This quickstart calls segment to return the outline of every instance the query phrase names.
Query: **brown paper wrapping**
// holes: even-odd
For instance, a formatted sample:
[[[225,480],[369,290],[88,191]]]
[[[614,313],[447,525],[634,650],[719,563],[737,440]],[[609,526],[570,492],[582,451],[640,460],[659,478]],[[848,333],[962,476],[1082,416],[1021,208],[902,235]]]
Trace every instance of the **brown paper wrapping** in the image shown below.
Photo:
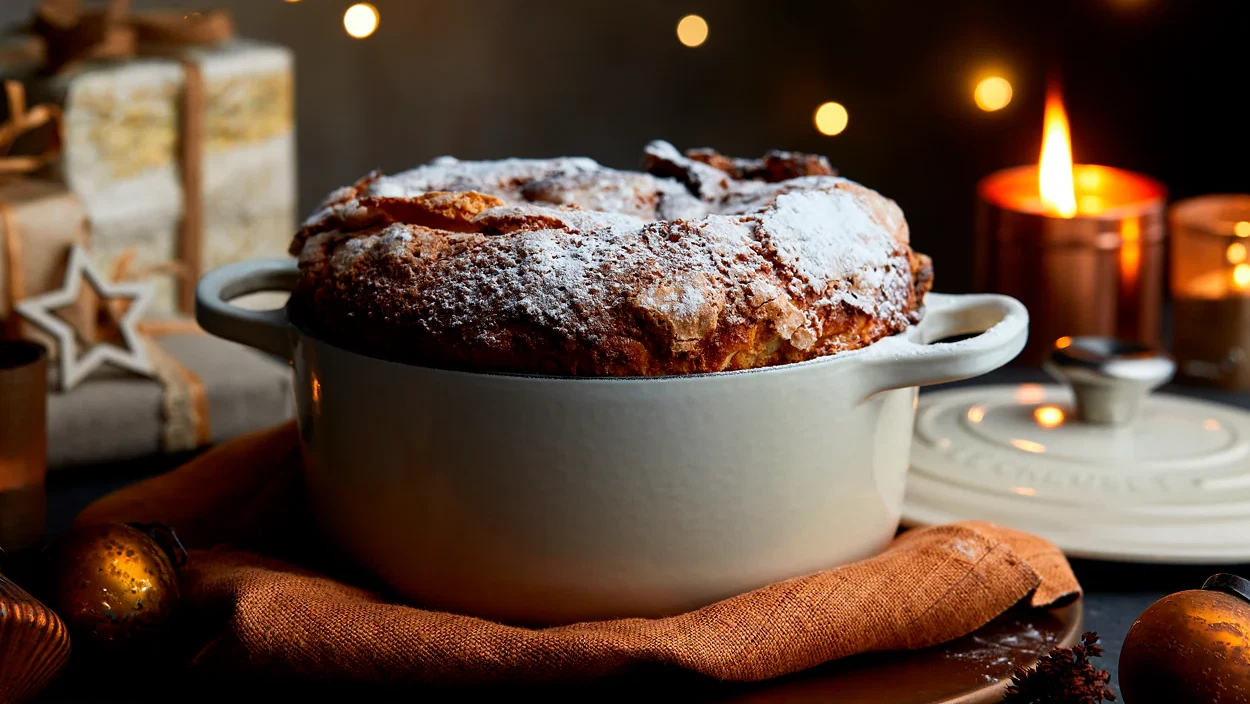
[[[23,299],[62,287],[70,246],[87,240],[86,216],[82,205],[67,189],[53,182],[16,177],[0,180],[0,227],[0,322],[0,336],[21,337],[41,342],[55,352],[55,342],[36,328],[21,320],[13,310],[11,273],[20,276],[18,288]],[[95,325],[93,302],[86,290],[73,310],[61,312],[88,335],[94,334]],[[16,249],[3,245],[16,239]]]

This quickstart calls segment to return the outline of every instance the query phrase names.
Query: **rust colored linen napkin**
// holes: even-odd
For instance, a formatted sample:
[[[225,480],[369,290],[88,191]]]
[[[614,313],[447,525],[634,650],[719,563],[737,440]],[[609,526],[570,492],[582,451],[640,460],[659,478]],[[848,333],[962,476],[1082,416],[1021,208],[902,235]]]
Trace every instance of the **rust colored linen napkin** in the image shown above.
[[[853,654],[927,647],[970,633],[1021,600],[1040,608],[1069,603],[1081,590],[1061,551],[1041,538],[987,523],[962,523],[905,532],[879,555],[860,562],[784,581],[683,614],[660,619],[622,619],[539,629],[517,627],[407,605],[327,558],[303,508],[298,430],[290,423],[229,441],[172,472],[123,489],[90,505],[78,518],[79,524],[107,521],[159,522],[174,527],[191,552],[181,575],[185,614],[203,636],[192,663],[222,675],[396,685],[515,684],[585,680],[619,674],[637,666],[674,666],[724,680],[743,682],[769,679]]]

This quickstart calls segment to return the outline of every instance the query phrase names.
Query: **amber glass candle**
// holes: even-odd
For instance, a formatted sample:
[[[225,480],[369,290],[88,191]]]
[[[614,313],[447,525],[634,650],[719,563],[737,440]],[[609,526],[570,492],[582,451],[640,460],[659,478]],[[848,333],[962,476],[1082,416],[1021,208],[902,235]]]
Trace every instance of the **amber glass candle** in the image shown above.
[[[1250,195],[1219,194],[1202,196],[1179,201],[1169,211],[1172,242],[1171,290],[1174,302],[1173,351],[1181,378],[1188,381],[1229,389],[1250,389]]]

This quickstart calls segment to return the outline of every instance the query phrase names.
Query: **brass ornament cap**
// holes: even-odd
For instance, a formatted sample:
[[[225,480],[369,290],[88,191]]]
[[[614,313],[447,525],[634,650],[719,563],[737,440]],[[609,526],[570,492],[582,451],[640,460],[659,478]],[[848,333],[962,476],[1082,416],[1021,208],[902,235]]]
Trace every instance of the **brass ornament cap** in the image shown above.
[[[172,532],[162,527],[136,526],[117,523],[109,523],[75,529],[50,543],[45,554],[47,599],[65,620],[81,650],[88,647],[111,651],[120,651],[151,646],[159,642],[175,610],[180,595],[176,569],[186,557]],[[158,541],[158,530],[164,530],[177,548],[170,548]]]
[[[1206,704],[1210,702],[1225,704],[1250,704],[1250,581],[1233,575],[1220,574],[1208,579],[1202,589],[1184,591],[1164,597],[1147,608],[1132,625],[1123,645],[1119,665],[1119,684],[1125,704]]]
[[[14,704],[31,699],[46,687],[69,661],[71,650],[70,636],[66,625],[51,608],[37,600],[6,577],[0,574],[0,703]]]
[[[1217,573],[1206,580],[1202,586],[1203,590],[1221,591],[1239,597],[1250,604],[1250,580],[1239,576],[1226,573]]]

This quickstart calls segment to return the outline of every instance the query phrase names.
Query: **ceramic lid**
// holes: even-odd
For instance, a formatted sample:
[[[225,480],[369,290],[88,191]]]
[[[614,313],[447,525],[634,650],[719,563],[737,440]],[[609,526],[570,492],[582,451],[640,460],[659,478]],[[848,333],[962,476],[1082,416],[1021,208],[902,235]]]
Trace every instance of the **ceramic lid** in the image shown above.
[[[924,525],[971,519],[992,521],[1047,537],[1071,555],[1098,559],[1198,563],[1250,562],[1250,414],[1232,407],[1151,391],[1172,377],[1174,365],[1166,356],[1148,349],[1099,338],[1077,338],[1049,358],[1045,366],[1061,385],[981,386],[923,394],[919,400],[904,516],[907,525]]]

